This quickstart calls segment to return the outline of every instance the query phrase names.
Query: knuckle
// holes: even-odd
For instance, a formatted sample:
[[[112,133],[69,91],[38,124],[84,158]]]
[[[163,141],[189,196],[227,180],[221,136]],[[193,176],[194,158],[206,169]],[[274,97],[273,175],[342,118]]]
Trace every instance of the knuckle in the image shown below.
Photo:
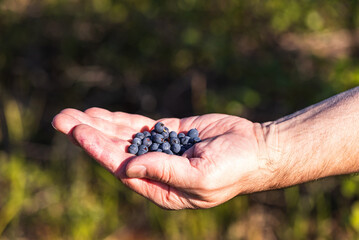
[[[95,113],[99,111],[99,108],[95,107],[93,107],[86,109],[84,112],[87,114],[91,114]]]
[[[163,164],[159,165],[156,166],[158,167],[154,167],[154,164],[153,166],[148,168],[149,169],[148,174],[151,179],[154,179],[161,182],[166,184],[170,182],[171,178],[171,175],[167,161],[163,161]]]
[[[172,172],[171,166],[172,165],[168,164],[168,161],[164,161],[164,164],[160,172],[159,178],[160,176],[160,181],[161,181],[167,184],[168,183],[171,181],[172,176],[171,172]]]
[[[78,110],[71,108],[67,108],[63,109],[60,113],[70,115],[76,112]]]

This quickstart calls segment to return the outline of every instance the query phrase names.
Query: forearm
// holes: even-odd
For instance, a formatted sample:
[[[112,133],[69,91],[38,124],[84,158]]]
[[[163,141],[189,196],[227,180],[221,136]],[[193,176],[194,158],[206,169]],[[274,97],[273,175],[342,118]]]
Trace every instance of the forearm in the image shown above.
[[[308,181],[333,175],[346,174],[359,171],[359,87],[357,87],[290,115],[273,122],[265,123],[263,125],[265,140],[267,145],[270,168],[274,174],[274,187],[284,187]]]

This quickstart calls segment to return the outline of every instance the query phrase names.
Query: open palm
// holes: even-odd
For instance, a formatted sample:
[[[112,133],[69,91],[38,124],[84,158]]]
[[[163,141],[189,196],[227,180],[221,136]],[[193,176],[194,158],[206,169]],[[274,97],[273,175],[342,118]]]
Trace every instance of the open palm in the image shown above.
[[[119,112],[110,112],[104,109],[92,108],[83,112],[73,109],[65,109],[54,118],[53,125],[57,130],[66,134],[74,143],[79,145],[91,156],[116,176],[130,188],[149,199],[161,207],[171,209],[196,208],[206,208],[216,206],[240,194],[269,189],[268,182],[271,174],[269,170],[264,141],[260,125],[238,117],[222,114],[209,114],[181,119],[173,118],[159,119],[171,130],[178,132],[186,132],[192,128],[197,128],[202,141],[186,151],[182,156],[169,155],[157,152],[151,152],[137,157],[126,151],[134,134],[140,131],[151,129],[157,121],[143,116]]]

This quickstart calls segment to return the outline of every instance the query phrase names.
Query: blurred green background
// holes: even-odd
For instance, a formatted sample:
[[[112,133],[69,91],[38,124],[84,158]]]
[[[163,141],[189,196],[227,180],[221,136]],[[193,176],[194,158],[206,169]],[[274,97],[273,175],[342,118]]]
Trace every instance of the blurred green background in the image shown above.
[[[285,189],[237,197],[220,206],[205,210],[165,211],[127,189],[111,175],[77,148],[71,145],[66,138],[52,129],[51,120],[61,109],[71,107],[83,110],[96,105],[110,110],[144,114],[153,118],[178,117],[215,112],[237,115],[259,122],[273,120],[358,85],[359,81],[359,3],[355,0],[295,0],[252,1],[224,0],[219,1],[189,0],[160,1],[145,0],[0,0],[0,239],[325,239],[359,239],[359,176],[334,177]]]

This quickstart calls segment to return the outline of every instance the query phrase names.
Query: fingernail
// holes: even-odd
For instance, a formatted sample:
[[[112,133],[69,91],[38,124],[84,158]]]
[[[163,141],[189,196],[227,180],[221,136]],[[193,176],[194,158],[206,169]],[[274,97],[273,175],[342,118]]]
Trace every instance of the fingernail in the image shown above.
[[[57,129],[54,125],[54,121],[52,121],[51,124],[54,129],[57,130]]]
[[[136,166],[133,166],[127,169],[127,173],[126,171],[128,177],[133,178],[144,178],[146,175],[146,168],[144,166],[140,165]]]

